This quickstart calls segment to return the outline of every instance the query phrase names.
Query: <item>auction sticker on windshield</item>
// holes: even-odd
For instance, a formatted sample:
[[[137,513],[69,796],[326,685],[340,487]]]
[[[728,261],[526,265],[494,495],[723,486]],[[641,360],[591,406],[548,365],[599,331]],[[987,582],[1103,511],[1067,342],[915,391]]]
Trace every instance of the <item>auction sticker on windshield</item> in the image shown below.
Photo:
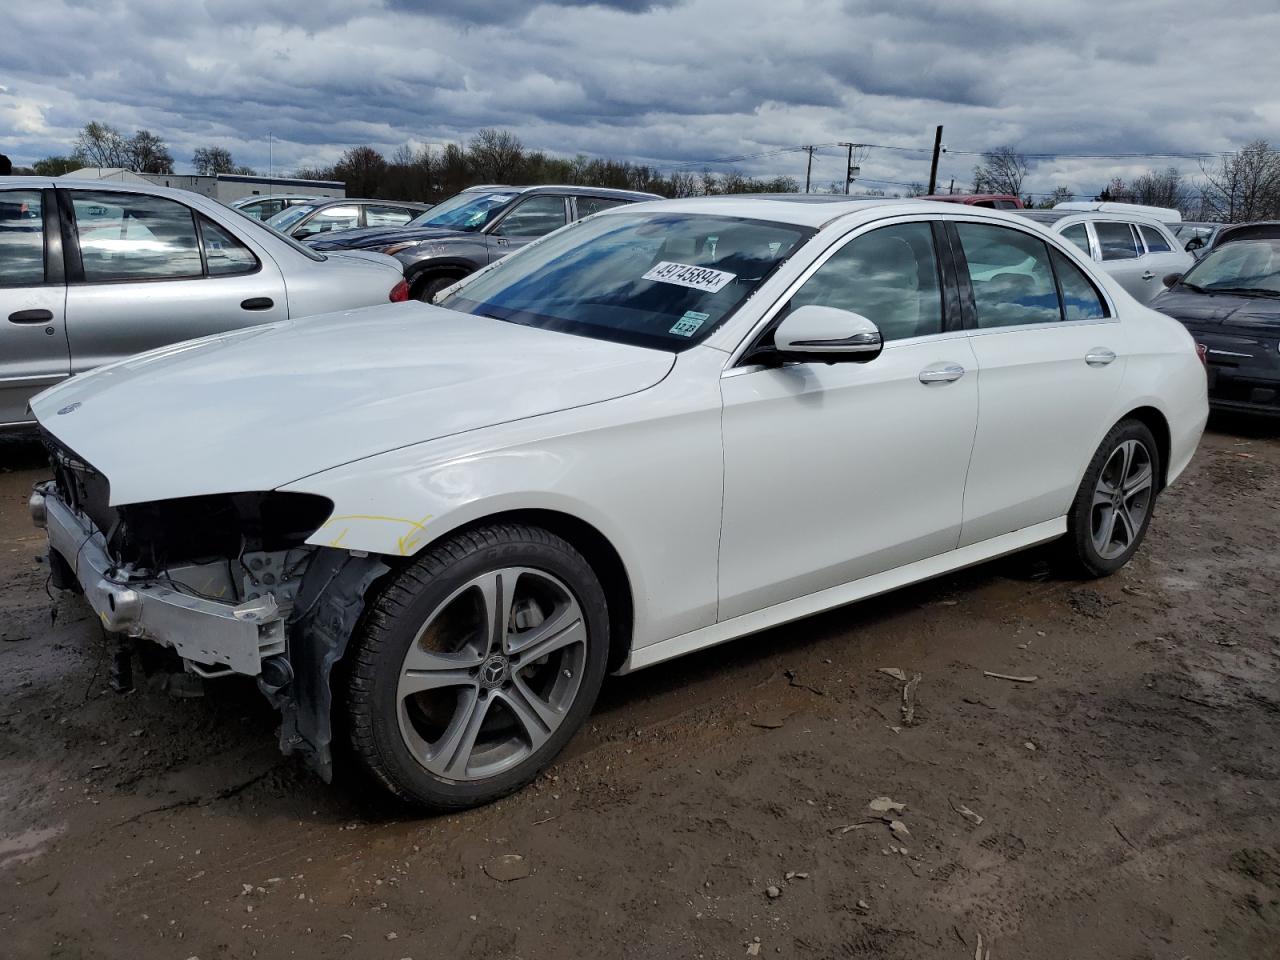
[[[718,291],[735,279],[736,274],[720,271],[705,267],[662,261],[653,267],[643,275],[643,279],[673,284],[714,293]]]

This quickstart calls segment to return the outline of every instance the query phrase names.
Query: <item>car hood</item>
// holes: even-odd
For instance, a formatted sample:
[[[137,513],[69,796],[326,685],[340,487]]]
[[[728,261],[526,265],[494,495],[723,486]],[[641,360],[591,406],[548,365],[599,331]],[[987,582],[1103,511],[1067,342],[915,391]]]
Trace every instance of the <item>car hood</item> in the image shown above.
[[[112,505],[215,493],[265,491],[342,464],[435,438],[603,401],[641,391],[662,381],[674,363],[674,354],[518,325],[414,302],[385,305],[255,327],[166,347],[82,374],[38,395],[30,405],[42,428],[108,478]]]
[[[313,248],[320,251],[370,248],[379,249],[396,243],[443,239],[471,235],[464,232],[445,228],[424,227],[381,227],[363,228],[332,233],[309,243]]]
[[[1280,299],[1229,294],[1201,293],[1181,287],[1175,287],[1161,292],[1150,302],[1149,306],[1194,327],[1206,328],[1221,327],[1244,329],[1274,328],[1280,325]]]

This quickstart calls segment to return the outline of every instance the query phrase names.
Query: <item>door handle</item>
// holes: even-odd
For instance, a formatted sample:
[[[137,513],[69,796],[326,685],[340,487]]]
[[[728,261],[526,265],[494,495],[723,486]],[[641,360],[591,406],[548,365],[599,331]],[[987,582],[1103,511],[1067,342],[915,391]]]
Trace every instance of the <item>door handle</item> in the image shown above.
[[[1113,362],[1116,358],[1116,354],[1108,348],[1101,347],[1091,349],[1086,355],[1085,361],[1088,365],[1098,367],[1105,366]]]
[[[928,366],[919,373],[918,379],[923,384],[945,383],[959,380],[966,372],[964,367],[956,363],[939,363]]]
[[[9,321],[16,324],[37,324],[51,322],[54,318],[53,314],[50,310],[44,309],[30,309],[11,313],[8,317]]]
[[[240,305],[242,309],[253,311],[267,310],[273,307],[274,303],[272,299],[268,297],[256,297],[243,300]]]
[[[1147,270],[1142,276],[1143,281],[1149,281],[1153,279],[1155,275],[1151,271]]]

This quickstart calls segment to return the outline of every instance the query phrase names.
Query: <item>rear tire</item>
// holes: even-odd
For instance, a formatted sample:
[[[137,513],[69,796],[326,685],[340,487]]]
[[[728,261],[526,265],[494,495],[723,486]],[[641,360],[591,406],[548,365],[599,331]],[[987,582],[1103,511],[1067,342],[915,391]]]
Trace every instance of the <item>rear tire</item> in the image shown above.
[[[1062,557],[1071,572],[1089,578],[1097,578],[1111,574],[1126,564],[1143,541],[1152,516],[1162,472],[1159,449],[1149,428],[1137,419],[1125,419],[1118,423],[1101,443],[1086,471],[1068,515],[1068,532],[1063,542]]]
[[[591,712],[607,668],[610,624],[603,587],[585,559],[566,541],[538,527],[502,523],[459,534],[429,549],[372,599],[368,614],[352,639],[346,701],[352,748],[366,770],[389,792],[408,803],[439,810],[457,810],[490,802],[524,786],[552,761]]]

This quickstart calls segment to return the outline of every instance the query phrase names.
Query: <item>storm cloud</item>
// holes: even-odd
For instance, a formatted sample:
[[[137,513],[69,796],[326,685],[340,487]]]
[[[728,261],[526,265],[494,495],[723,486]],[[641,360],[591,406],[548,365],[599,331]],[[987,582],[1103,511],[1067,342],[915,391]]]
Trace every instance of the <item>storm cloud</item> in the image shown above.
[[[167,139],[181,170],[197,145],[221,145],[258,170],[279,172],[332,162],[350,145],[368,143],[388,152],[401,145],[466,141],[480,126],[509,127],[530,147],[568,155],[580,152],[647,162],[667,172],[727,156],[763,154],[788,145],[845,141],[874,144],[861,168],[865,187],[925,181],[934,124],[946,124],[940,180],[968,184],[977,151],[1007,142],[1030,154],[1055,154],[1036,161],[1026,187],[1039,192],[1060,184],[1091,193],[1116,174],[1126,176],[1171,163],[1194,173],[1196,159],[1087,159],[1062,154],[1213,154],[1258,137],[1280,138],[1280,70],[1272,56],[1280,15],[1275,2],[1235,0],[1211,9],[1198,0],[1172,0],[1157,5],[1068,0],[1049,5],[1004,0],[871,2],[866,0],[567,0],[551,4],[522,0],[308,0],[237,0],[184,4],[161,0],[49,0],[5,10],[7,43],[0,47],[0,149],[20,164],[69,150],[77,129],[90,118],[153,131]],[[804,154],[784,152],[743,162],[735,168],[755,175],[804,175]],[[843,150],[819,150],[813,176],[822,183],[842,176]]]

